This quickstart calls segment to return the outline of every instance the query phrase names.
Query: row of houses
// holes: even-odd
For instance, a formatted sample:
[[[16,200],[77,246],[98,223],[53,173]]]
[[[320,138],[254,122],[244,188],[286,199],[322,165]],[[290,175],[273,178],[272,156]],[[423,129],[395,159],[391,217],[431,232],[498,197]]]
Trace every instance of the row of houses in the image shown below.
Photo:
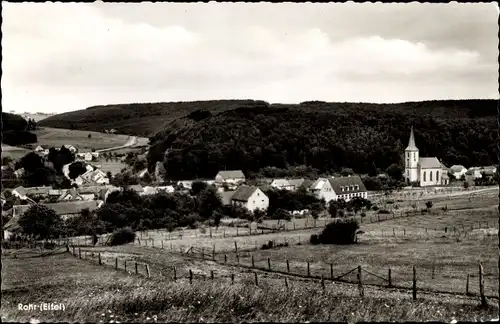
[[[449,168],[450,173],[457,179],[467,178],[478,179],[484,178],[482,176],[489,177],[493,177],[497,171],[497,167],[495,166],[472,167],[468,169],[461,165],[454,165]]]

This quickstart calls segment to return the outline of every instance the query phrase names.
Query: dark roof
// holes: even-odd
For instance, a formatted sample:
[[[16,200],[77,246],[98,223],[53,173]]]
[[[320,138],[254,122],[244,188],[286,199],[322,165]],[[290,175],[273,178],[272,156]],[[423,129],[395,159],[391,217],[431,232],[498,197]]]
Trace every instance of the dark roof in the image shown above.
[[[410,137],[409,139],[409,143],[406,149],[407,150],[417,150],[417,148],[415,144],[414,134],[413,131],[413,127],[411,127]]]
[[[58,215],[62,215],[75,214],[80,213],[84,209],[88,208],[90,211],[97,209],[99,201],[94,200],[90,201],[81,201],[63,202],[47,204],[44,204],[45,206],[54,210]],[[17,205],[13,207],[13,218],[17,218],[29,209],[33,205]]]
[[[219,171],[218,175],[222,177],[224,179],[239,179],[243,178],[244,180],[245,176],[244,173],[240,170],[230,170],[228,171]]]
[[[253,187],[242,185],[244,186],[240,186],[234,193],[231,199],[233,200],[240,201],[245,201],[246,203],[250,197],[258,188],[257,187]]]
[[[365,186],[360,177],[358,176],[349,176],[347,177],[342,177],[328,178],[328,180],[334,191],[337,195],[342,194],[352,193],[365,192],[367,191]],[[342,191],[342,187],[347,188],[345,187],[356,186],[354,185],[358,185],[358,189],[356,191],[355,187],[351,190],[346,190]]]

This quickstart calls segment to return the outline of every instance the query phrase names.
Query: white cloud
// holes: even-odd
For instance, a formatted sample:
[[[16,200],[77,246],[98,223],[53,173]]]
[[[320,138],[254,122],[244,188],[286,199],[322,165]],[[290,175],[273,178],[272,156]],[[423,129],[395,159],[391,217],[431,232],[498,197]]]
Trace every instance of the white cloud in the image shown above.
[[[292,21],[290,28],[272,28],[267,24],[260,24],[257,18],[250,24],[231,25],[224,19],[223,6],[217,5],[221,24],[207,24],[202,28],[177,20],[170,24],[167,16],[163,25],[147,23],[147,19],[131,21],[107,15],[94,4],[28,3],[5,3],[3,8],[2,43],[3,52],[2,101],[6,110],[15,109],[19,111],[65,111],[85,108],[91,105],[147,101],[200,100],[226,98],[251,98],[271,101],[294,102],[309,100],[382,102],[447,98],[459,98],[465,94],[471,97],[488,97],[496,93],[496,62],[485,62],[479,51],[457,48],[429,47],[424,43],[381,35],[362,35],[339,39],[320,28]],[[466,74],[477,75],[480,82],[461,79]],[[398,89],[398,93],[383,91],[387,87]]]

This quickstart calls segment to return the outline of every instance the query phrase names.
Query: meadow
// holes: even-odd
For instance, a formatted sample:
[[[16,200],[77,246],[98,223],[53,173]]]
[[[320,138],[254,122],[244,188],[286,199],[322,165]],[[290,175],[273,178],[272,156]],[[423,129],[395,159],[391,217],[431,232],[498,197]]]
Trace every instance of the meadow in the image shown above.
[[[259,275],[258,286],[253,283],[253,273],[237,273],[233,284],[226,278],[217,277],[212,280],[195,280],[190,284],[187,278],[181,276],[175,281],[160,277],[150,277],[136,276],[85,260],[80,260],[65,252],[49,256],[18,259],[2,256],[2,302],[1,315],[2,321],[19,321],[118,322],[255,322],[262,321],[285,322],[326,321],[416,321],[431,320],[448,322],[452,320],[490,320],[498,317],[498,307],[493,303],[488,310],[479,310],[475,299],[448,295],[420,295],[418,300],[412,301],[410,295],[366,286],[364,298],[358,297],[355,286],[339,283],[326,285],[323,291],[317,283],[311,285],[311,281],[290,279],[288,288],[284,287],[282,277]],[[34,312],[18,310],[17,304],[63,303],[65,311]]]
[[[20,147],[16,147],[1,143],[1,147],[2,153],[2,157],[9,157],[15,160],[22,158],[22,157],[31,152],[30,150]]]
[[[37,136],[38,142],[33,146],[44,145],[52,147],[60,147],[63,145],[73,145],[81,151],[89,151],[92,149],[102,149],[121,146],[127,143],[131,137],[127,135],[102,133],[98,132],[74,130],[46,127],[41,127],[34,132]],[[88,137],[89,133],[92,137]],[[142,138],[141,141],[145,141]]]

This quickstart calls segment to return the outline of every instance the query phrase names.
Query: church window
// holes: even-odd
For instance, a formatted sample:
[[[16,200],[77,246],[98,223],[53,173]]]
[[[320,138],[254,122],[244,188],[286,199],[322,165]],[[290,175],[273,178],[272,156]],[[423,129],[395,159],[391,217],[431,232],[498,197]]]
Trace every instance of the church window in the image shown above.
[[[433,181],[432,175],[432,171],[430,171],[429,174],[429,181]]]
[[[426,179],[426,171],[424,171],[423,174],[423,180],[425,183]]]
[[[410,159],[408,157],[407,161],[407,165],[411,164],[410,163]]]
[[[436,181],[439,181],[439,171],[436,171]]]
[[[407,177],[409,177],[409,170],[407,170]]]
[[[413,160],[416,161],[416,154],[414,151],[413,156]]]

